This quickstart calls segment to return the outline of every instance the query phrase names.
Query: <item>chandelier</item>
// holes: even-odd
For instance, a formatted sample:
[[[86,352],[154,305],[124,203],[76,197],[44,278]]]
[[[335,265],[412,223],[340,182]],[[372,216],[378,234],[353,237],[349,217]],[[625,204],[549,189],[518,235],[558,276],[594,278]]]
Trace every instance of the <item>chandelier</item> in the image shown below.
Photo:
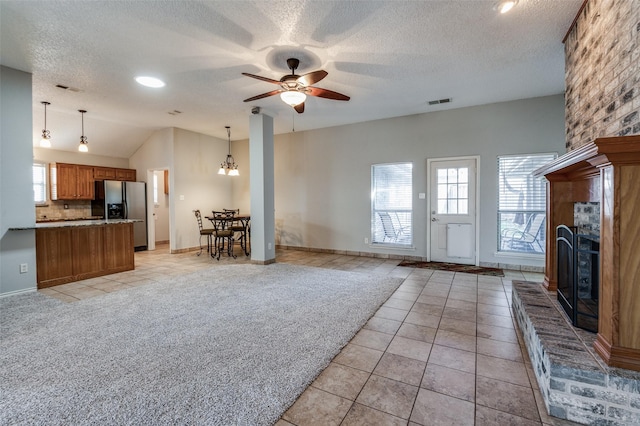
[[[221,175],[237,176],[239,175],[238,166],[237,166],[233,157],[230,153],[230,126],[225,126],[227,131],[228,139],[228,153],[225,161],[221,163],[220,168],[217,173]]]

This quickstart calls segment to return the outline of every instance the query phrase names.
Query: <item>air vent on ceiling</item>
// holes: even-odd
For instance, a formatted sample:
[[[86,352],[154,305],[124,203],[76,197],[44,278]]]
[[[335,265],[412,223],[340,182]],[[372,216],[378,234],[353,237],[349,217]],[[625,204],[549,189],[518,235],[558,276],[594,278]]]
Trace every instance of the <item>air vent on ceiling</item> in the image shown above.
[[[67,86],[59,84],[58,83],[55,87],[65,90],[67,90],[73,92],[81,92],[81,90],[80,89]]]
[[[447,103],[451,102],[451,98],[444,98],[446,99],[435,100],[429,101],[428,104],[431,105],[436,105],[438,104]]]

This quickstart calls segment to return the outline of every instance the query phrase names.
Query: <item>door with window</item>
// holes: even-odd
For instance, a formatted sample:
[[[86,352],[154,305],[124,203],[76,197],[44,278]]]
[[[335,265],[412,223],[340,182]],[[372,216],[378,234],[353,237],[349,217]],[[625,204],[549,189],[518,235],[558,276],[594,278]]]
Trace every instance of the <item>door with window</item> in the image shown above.
[[[429,249],[431,261],[446,262],[465,264],[476,264],[476,203],[477,157],[470,158],[435,160],[428,160],[430,181],[430,226]]]

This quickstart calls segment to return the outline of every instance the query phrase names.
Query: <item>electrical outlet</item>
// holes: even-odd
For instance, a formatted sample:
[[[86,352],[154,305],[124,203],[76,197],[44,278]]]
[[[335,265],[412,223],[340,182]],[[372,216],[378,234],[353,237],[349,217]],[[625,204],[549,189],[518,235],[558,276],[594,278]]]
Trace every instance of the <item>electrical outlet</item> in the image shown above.
[[[268,243],[268,249],[271,250],[272,248],[272,243]]]
[[[369,238],[365,237],[364,239],[364,243],[367,244],[369,243]]]
[[[20,264],[20,272],[21,274],[29,272],[28,271],[28,265],[27,263],[24,263]]]

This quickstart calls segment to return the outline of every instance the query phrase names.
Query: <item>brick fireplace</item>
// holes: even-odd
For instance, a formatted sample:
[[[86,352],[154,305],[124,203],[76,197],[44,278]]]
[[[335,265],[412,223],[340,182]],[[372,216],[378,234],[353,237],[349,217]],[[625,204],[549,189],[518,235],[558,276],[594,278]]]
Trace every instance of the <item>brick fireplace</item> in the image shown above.
[[[640,251],[637,246],[640,239],[640,71],[640,0],[585,0],[563,41],[565,50],[565,120],[567,153],[535,173],[548,179],[547,232],[544,287],[530,283],[514,283],[513,307],[529,353],[547,410],[551,415],[585,424],[640,425]],[[596,334],[584,331],[571,325],[556,299],[558,266],[555,235],[557,225],[565,225],[597,239],[599,246],[597,299],[599,315]]]
[[[596,351],[607,365],[631,370],[640,371],[640,271],[640,253],[637,242],[640,231],[640,136],[601,138],[568,153],[535,172],[537,176],[545,176],[548,182],[547,227],[548,235],[555,235],[557,225],[574,226],[574,203],[579,202],[598,202],[600,206],[600,274],[598,335],[594,345]],[[555,239],[547,238],[544,286],[551,291],[557,291],[557,249]]]

